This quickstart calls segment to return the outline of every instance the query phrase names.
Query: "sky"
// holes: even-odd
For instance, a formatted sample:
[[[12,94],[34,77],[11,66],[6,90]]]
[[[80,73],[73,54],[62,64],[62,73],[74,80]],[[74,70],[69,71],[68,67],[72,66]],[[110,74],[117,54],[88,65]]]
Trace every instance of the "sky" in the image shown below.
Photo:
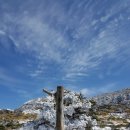
[[[41,89],[45,88],[49,90],[56,90],[57,85],[61,85],[68,89],[78,92],[82,92],[86,96],[92,96],[114,91],[130,87],[130,46],[130,0],[0,0],[0,109],[9,108],[14,109],[20,106],[25,102],[31,99],[44,96]]]

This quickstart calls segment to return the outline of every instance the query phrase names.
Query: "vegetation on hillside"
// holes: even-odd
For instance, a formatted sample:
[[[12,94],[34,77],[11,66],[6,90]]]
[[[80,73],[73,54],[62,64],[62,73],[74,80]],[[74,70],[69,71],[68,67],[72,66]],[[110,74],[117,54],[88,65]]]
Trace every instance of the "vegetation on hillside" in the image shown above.
[[[6,110],[0,110],[0,130],[10,130],[15,129],[21,127],[22,123],[20,123],[20,121],[31,120],[35,120],[36,119],[36,115],[34,114],[25,114],[21,112],[12,111]]]

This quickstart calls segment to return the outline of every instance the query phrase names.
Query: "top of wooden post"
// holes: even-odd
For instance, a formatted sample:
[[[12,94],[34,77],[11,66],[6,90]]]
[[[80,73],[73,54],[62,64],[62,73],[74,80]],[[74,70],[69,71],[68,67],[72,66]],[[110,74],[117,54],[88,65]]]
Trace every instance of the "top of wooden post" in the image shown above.
[[[64,87],[62,86],[57,86],[57,89],[64,89]]]

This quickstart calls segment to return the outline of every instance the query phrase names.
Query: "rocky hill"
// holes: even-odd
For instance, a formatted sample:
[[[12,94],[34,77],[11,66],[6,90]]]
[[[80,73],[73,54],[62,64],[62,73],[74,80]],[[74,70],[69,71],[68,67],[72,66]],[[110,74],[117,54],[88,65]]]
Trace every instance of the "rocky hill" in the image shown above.
[[[130,92],[129,89],[109,94],[105,94],[103,98],[103,95],[92,98],[94,99],[87,100],[89,99],[83,97],[80,93],[77,93],[72,91],[64,90],[64,110],[65,126],[65,130],[85,130],[85,127],[89,124],[92,128],[90,129],[95,130],[111,130],[112,126],[115,129],[125,130],[129,130],[130,128],[129,124],[130,122],[130,112],[129,105],[127,106],[129,99]],[[55,106],[56,106],[55,99],[53,95],[48,95],[45,97],[31,100],[22,105],[21,107],[17,109],[12,111],[8,110],[0,110],[0,130],[14,130],[12,129],[19,130],[54,130],[55,128],[56,113]],[[120,94],[123,99],[123,103],[122,100],[118,102],[118,98]],[[125,111],[120,111],[120,113],[118,113],[118,109],[116,108],[121,108]],[[114,95],[117,102],[118,103],[114,104],[115,100],[113,100]],[[107,100],[108,96],[111,97],[111,101]],[[106,99],[104,100],[108,102],[103,103],[105,102],[104,101],[100,99]],[[121,104],[126,102],[127,99],[127,103],[123,105],[124,104]],[[102,103],[100,102],[102,101],[104,102]],[[113,97],[109,96],[112,95]],[[111,102],[114,101],[113,103]]]
[[[101,95],[91,98],[96,101],[99,106],[108,105],[109,104],[110,105],[119,104],[123,104],[129,107],[130,107],[130,89],[129,88],[125,89],[124,89],[120,91],[116,91],[111,93],[105,93]]]
[[[93,112],[95,117],[96,115],[97,122],[103,126],[107,124],[112,124],[118,128],[122,126],[130,126],[130,89],[128,88],[126,89],[122,89],[124,90],[117,91],[110,93],[106,93],[92,98],[92,101],[95,103],[93,107],[92,108],[92,114]]]
[[[21,107],[16,111],[21,111],[26,114],[29,113],[37,114],[38,119],[34,121],[26,124],[23,127],[23,129],[33,129],[33,128],[41,130],[41,129],[45,130],[49,128],[50,129],[54,129],[55,127],[56,114],[55,105],[55,100],[54,96],[48,96],[45,98],[39,98],[35,100],[30,100],[32,101],[27,102]],[[96,122],[97,121],[93,119],[89,116],[87,116],[87,113],[91,107],[91,103],[87,100],[85,99],[81,99],[80,94],[74,92],[68,91],[65,90],[64,99],[64,108],[65,126],[66,130],[70,130],[74,128],[81,128],[86,127],[86,125],[90,120],[94,125]]]

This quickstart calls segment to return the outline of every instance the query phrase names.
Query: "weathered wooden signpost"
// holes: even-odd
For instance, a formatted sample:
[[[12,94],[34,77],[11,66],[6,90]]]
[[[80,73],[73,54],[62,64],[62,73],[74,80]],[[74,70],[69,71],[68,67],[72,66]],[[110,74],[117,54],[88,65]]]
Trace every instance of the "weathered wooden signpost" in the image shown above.
[[[64,116],[63,107],[63,103],[64,89],[62,86],[57,86],[57,92],[55,94],[48,91],[44,89],[43,88],[43,92],[44,92],[51,96],[54,96],[56,101],[56,130],[64,130]]]
[[[56,97],[56,130],[64,130],[64,117],[63,106],[63,102],[64,88],[62,86],[58,86],[57,88]]]

